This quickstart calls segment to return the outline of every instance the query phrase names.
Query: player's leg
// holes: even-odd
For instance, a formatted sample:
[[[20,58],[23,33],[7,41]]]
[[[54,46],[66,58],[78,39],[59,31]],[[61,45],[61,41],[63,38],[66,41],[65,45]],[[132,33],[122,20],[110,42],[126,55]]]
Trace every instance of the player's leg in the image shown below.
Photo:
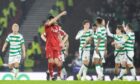
[[[120,61],[121,57],[120,59],[120,54],[116,52],[114,53],[115,57],[115,64],[114,75],[114,79],[112,80],[117,80],[117,77],[119,73],[119,69],[121,64],[121,59]]]
[[[53,73],[53,68],[54,62],[52,49],[48,49],[50,48],[46,49],[46,54],[48,61],[48,68],[50,76],[50,80],[52,80],[54,78]]]
[[[8,64],[8,65],[10,72],[14,73],[13,70],[14,72],[13,68],[14,70],[14,65],[15,64],[12,63]]]
[[[118,75],[117,79],[122,79],[123,77],[126,73],[126,54],[122,55],[121,56],[121,70],[119,76]]]
[[[76,75],[78,80],[81,80],[81,76],[83,72],[84,66],[83,62],[82,64],[79,71],[77,75]],[[82,61],[83,54],[83,50],[79,50],[79,56]]]
[[[17,55],[16,57],[15,55],[14,64],[14,73],[16,79],[19,72],[19,66],[21,58],[21,55]]]
[[[19,62],[15,62],[14,65],[14,73],[16,79],[19,72]]]
[[[82,57],[83,63],[83,67],[84,65],[83,72],[83,80],[86,80],[86,78],[88,67],[89,62],[90,58],[90,51],[84,51],[83,54],[83,59]]]
[[[11,72],[14,73],[14,61],[15,57],[13,56],[9,56],[8,62],[8,66]]]
[[[49,57],[48,60],[48,68],[50,76],[50,80],[54,79],[53,78],[53,69],[54,61],[52,57]]]
[[[64,81],[65,80],[67,76],[67,72],[65,66],[65,62],[63,62],[62,65],[61,77]]]
[[[131,51],[127,51],[129,52],[125,55],[127,55],[127,65],[129,69],[132,76],[133,76],[132,80],[136,80],[136,72],[135,67],[133,63],[133,58],[134,54],[133,50],[131,53]]]
[[[57,67],[58,72],[57,77],[58,80],[61,80],[61,74],[62,68],[62,64],[61,53],[60,55],[61,51],[55,50],[54,52],[53,50],[54,58],[54,62]]]
[[[98,76],[98,79],[101,80],[102,76],[101,69],[100,58],[102,57],[98,56],[100,55],[95,52],[97,51],[94,51],[93,58],[95,66],[96,72]]]
[[[103,80],[104,76],[104,72],[103,74],[104,71],[104,69],[103,65],[105,62],[105,56],[104,58],[105,54],[105,51],[100,51],[99,54],[101,58],[100,60],[101,70],[101,77],[102,75],[101,79]]]
[[[61,80],[61,76],[62,66],[62,62],[60,58],[55,58],[54,60],[57,67],[58,72],[57,76],[57,80]]]
[[[65,68],[65,63],[64,65],[65,61],[65,51],[61,51],[62,63],[62,68],[61,77],[62,79],[63,77],[64,81],[67,75],[67,72]]]

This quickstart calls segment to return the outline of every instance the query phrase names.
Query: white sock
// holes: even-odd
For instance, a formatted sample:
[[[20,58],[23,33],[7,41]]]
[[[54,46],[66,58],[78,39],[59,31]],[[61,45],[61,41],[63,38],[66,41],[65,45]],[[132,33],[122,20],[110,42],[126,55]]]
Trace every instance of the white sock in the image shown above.
[[[101,66],[99,65],[97,65],[95,66],[98,77],[99,77],[103,76],[101,72]]]
[[[88,68],[84,65],[83,72],[83,78],[86,79],[87,72]]]
[[[101,66],[101,71],[102,77],[104,75],[103,72],[104,68],[103,70],[103,66]]]
[[[16,69],[14,68],[13,67],[12,71],[15,75],[16,72]]]
[[[83,63],[78,73],[78,75],[80,75],[81,76],[84,68],[84,64]]]
[[[122,68],[120,73],[118,77],[116,78],[120,78],[119,79],[125,75],[126,71],[126,69],[124,68]]]
[[[136,71],[134,67],[133,66],[130,70],[131,73],[133,77],[136,77]]]
[[[13,68],[13,72],[15,77],[17,77],[19,70],[20,69]]]

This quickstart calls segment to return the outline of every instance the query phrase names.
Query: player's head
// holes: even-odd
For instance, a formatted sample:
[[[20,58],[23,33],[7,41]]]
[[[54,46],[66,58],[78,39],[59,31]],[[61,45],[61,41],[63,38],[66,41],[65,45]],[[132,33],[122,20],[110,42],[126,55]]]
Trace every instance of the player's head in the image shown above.
[[[54,18],[54,16],[50,15],[48,18],[48,20],[50,20]]]
[[[124,30],[122,25],[117,25],[116,32],[116,34],[119,34],[124,33]]]
[[[93,31],[96,31],[97,27],[96,23],[95,25],[94,23],[92,26]]]
[[[15,22],[12,26],[12,29],[13,33],[17,34],[19,30],[19,25],[16,23]]]
[[[131,31],[133,31],[133,28],[131,24],[129,23],[128,23],[125,28],[124,28],[126,32]]]
[[[105,24],[105,19],[102,19],[102,25],[105,26],[106,22]]]
[[[53,19],[55,17],[51,15],[49,17],[48,15],[47,21],[49,21]]]
[[[99,26],[103,24],[103,19],[99,17],[96,19],[96,25]]]
[[[90,21],[88,20],[84,20],[82,23],[83,27],[87,29],[89,29],[90,25]]]

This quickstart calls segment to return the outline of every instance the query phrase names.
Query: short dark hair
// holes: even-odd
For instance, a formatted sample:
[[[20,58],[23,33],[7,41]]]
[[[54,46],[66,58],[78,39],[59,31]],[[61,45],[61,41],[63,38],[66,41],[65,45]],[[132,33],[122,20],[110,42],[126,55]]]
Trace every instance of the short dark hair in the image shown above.
[[[133,31],[134,30],[132,25],[129,23],[127,25],[129,29]]]
[[[102,24],[103,19],[100,17],[99,16],[96,20],[96,21],[98,24]]]
[[[89,23],[91,22],[88,20],[84,20],[82,23],[82,25],[86,25],[84,24]]]
[[[122,33],[125,33],[124,29],[122,25],[117,25],[117,29],[121,30]]]
[[[49,15],[47,19],[50,20],[54,18],[54,16],[50,15],[50,17]]]
[[[95,23],[91,25],[93,26],[98,26],[95,24]]]

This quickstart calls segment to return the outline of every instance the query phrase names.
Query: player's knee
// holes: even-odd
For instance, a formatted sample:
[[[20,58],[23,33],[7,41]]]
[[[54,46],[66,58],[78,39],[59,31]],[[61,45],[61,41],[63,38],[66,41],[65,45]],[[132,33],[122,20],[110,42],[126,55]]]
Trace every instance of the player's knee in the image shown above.
[[[19,67],[19,63],[15,63],[14,66],[15,67]]]
[[[99,60],[98,64],[102,64],[102,60]]]
[[[134,65],[132,64],[127,64],[128,69],[129,68],[134,67]]]
[[[48,59],[49,64],[50,63],[54,63],[54,61],[51,57],[50,59]]]
[[[126,67],[126,64],[122,63],[124,64],[121,64],[122,67]]]
[[[95,64],[98,64],[98,60],[96,59],[95,58],[93,63]]]
[[[83,63],[83,64],[88,65],[89,63],[89,61],[88,60],[84,60]]]
[[[119,68],[120,66],[119,62],[118,64],[117,62],[115,65],[115,68]]]
[[[124,60],[121,64],[121,66],[126,67],[126,62]]]
[[[57,58],[55,58],[54,61],[57,66],[62,66],[62,62]]]
[[[12,70],[13,66],[11,65],[9,65],[10,72]]]
[[[8,67],[10,68],[14,68],[14,64],[9,64]]]
[[[58,67],[62,66],[62,63],[60,62],[56,62],[56,64]]]

